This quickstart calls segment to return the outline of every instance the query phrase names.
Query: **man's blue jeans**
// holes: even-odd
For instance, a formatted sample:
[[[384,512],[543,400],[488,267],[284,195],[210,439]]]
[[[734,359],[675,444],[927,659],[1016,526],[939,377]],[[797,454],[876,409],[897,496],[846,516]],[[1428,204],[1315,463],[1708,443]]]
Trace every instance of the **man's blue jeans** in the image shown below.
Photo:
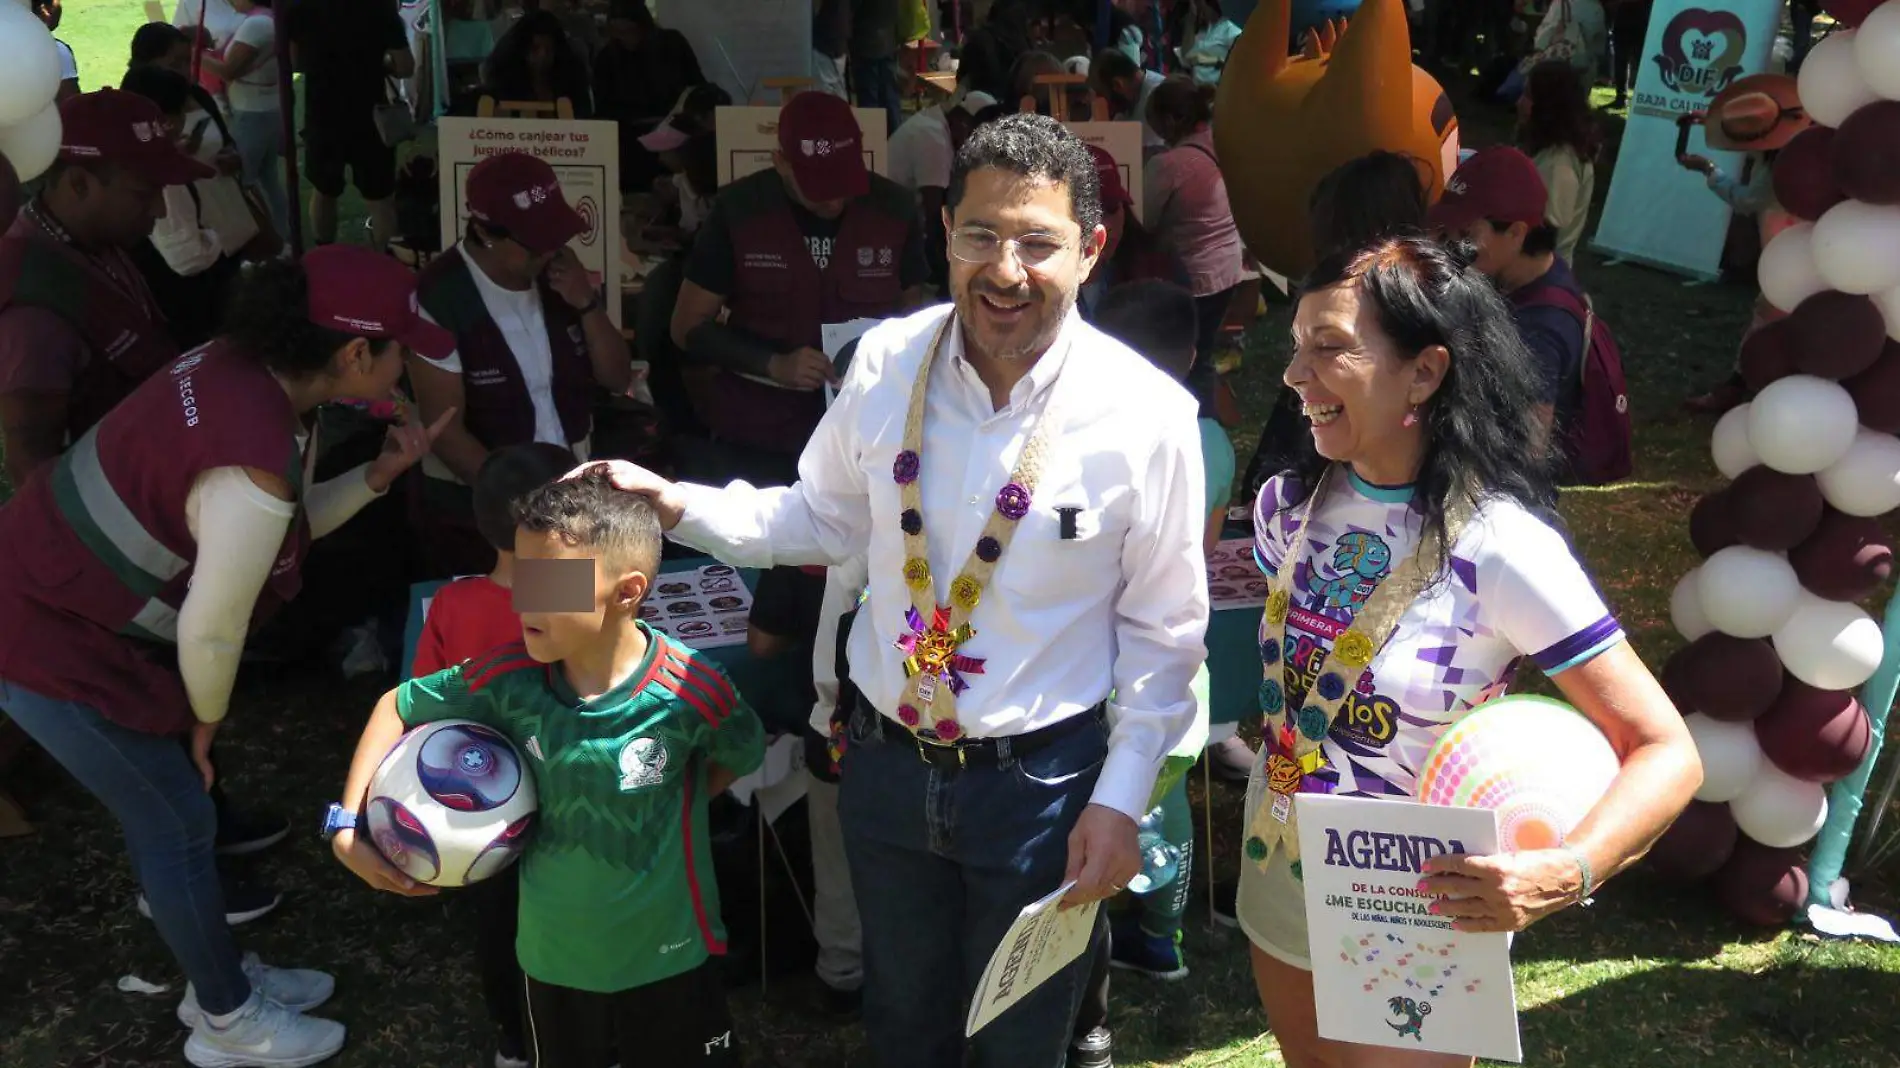
[[[222,892],[214,860],[216,816],[201,776],[176,736],[143,733],[115,724],[87,705],[54,699],[0,680],[0,708],[112,811],[123,829],[131,863],[151,910],[155,926],[190,982],[204,1011],[218,1016],[234,1011],[247,1001],[252,990],[226,919]]]
[[[859,706],[841,769],[840,814],[864,936],[863,1016],[873,1052],[882,1068],[960,1068],[964,1062],[966,1006],[986,964],[1022,907],[1058,888],[1066,871],[1068,836],[1089,799],[1107,752],[1106,726],[1083,728],[1019,759],[1003,751],[998,765],[945,771],[926,764],[909,741],[886,741],[875,729],[874,713]],[[968,1040],[973,1068],[1062,1068],[1093,951],[1083,955]],[[1106,937],[1105,923],[1098,921],[1096,940]]]
[[[894,132],[903,119],[902,96],[898,86],[896,59],[888,56],[868,59],[851,59],[849,63],[853,85],[857,98],[857,106],[864,108],[881,108],[887,113],[888,132]]]

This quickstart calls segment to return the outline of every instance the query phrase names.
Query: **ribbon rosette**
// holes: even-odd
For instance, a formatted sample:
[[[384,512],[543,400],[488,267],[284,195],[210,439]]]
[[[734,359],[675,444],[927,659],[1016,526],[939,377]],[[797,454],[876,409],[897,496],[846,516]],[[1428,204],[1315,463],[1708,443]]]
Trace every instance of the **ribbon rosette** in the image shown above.
[[[1290,598],[1285,591],[1275,589],[1269,598],[1266,607],[1267,620],[1274,626],[1278,626],[1285,622],[1288,611]]]
[[[1362,668],[1369,664],[1375,651],[1372,640],[1364,633],[1357,630],[1349,629],[1337,639],[1333,652],[1345,665],[1355,668]]]
[[[998,491],[995,504],[998,512],[1012,522],[1019,521],[1027,515],[1030,507],[1031,499],[1029,491],[1019,483],[1011,482]]]
[[[913,557],[906,561],[904,569],[904,576],[907,585],[915,589],[928,589],[932,583],[932,576],[927,562],[919,557]]]
[[[919,475],[920,465],[919,457],[916,452],[906,449],[898,453],[893,464],[893,478],[898,485],[907,485],[915,481]]]
[[[950,686],[953,694],[960,695],[969,687],[963,673],[982,674],[984,660],[956,653],[957,648],[976,633],[967,623],[953,630],[948,629],[948,611],[939,606],[928,626],[915,608],[907,609],[906,620],[911,632],[900,637],[894,646],[906,656],[904,664],[907,677],[921,673],[940,680]]]

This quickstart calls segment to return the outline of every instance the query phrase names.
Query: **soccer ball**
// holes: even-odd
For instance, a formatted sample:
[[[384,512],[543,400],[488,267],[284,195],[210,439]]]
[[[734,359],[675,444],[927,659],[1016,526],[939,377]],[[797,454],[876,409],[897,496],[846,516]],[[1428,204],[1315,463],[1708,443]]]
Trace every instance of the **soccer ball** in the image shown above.
[[[366,817],[369,839],[393,865],[418,882],[440,887],[462,886],[489,878],[514,863],[525,846],[538,809],[535,786],[519,753],[507,739],[487,726],[464,720],[445,720],[421,726],[407,733],[381,762],[369,786]]]

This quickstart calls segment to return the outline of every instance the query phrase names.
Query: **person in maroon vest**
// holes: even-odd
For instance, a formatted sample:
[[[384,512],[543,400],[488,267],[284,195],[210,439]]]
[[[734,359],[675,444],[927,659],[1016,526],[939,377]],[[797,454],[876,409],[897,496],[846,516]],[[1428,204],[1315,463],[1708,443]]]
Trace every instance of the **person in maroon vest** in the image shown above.
[[[213,176],[213,169],[190,158],[167,136],[159,107],[143,97],[111,89],[71,97],[60,105],[63,145],[37,196],[0,237],[0,428],[7,474],[17,487],[32,470],[53,459],[156,370],[179,355],[159,308],[126,250],[145,242],[164,213],[164,187]]]
[[[210,744],[227,712],[245,636],[253,621],[296,594],[309,541],[339,526],[427,453],[447,417],[424,429],[414,418],[393,430],[379,458],[323,484],[307,485],[317,448],[307,429],[319,404],[388,396],[403,372],[403,348],[442,357],[454,340],[419,316],[410,272],[362,247],[333,246],[312,251],[303,261],[260,264],[241,281],[224,335],[157,372],[55,461],[36,470],[0,515],[0,708],[109,808],[121,827],[156,927],[190,982],[177,1015],[192,1030],[184,1051],[192,1065],[309,1065],[326,1058],[343,1044],[343,1026],[300,1014],[327,999],[335,984],[321,972],[271,968],[239,952],[231,936],[215,865]]]
[[[435,355],[419,353],[408,362],[411,379],[425,422],[455,411],[425,464],[422,521],[434,570],[446,575],[485,572],[493,567],[493,551],[475,528],[469,487],[491,450],[538,441],[564,446],[587,458],[597,391],[624,393],[633,381],[628,344],[607,314],[602,293],[567,244],[589,226],[568,202],[550,165],[527,153],[509,152],[487,157],[470,170],[464,190],[470,219],[465,237],[424,269],[417,288],[424,316],[455,335],[453,352]]]

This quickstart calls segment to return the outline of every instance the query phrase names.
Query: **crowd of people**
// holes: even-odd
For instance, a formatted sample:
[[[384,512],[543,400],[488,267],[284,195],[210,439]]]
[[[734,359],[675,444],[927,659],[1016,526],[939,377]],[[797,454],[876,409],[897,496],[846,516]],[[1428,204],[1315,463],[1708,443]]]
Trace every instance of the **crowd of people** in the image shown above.
[[[185,1057],[196,1066],[313,1065],[342,1049],[345,1027],[316,1015],[336,979],[241,953],[230,927],[270,911],[278,895],[222,876],[218,856],[270,847],[288,828],[225,799],[215,743],[242,664],[319,646],[364,617],[401,618],[411,583],[439,580],[410,676],[372,710],[323,830],[337,859],[377,890],[429,895],[358,832],[370,774],[404,730],[448,718],[485,722],[533,757],[540,824],[521,864],[477,886],[477,948],[496,1068],[741,1063],[716,961],[726,944],[706,827],[707,800],[759,766],[768,730],[805,738],[819,978],[828,1008],[862,1017],[876,1063],[889,1066],[1112,1064],[1111,968],[1167,981],[1188,974],[1181,919],[1197,861],[1184,783],[1159,769],[1206,707],[1207,559],[1240,507],[1271,595],[1259,623],[1261,746],[1227,737],[1205,759],[1247,789],[1241,884],[1217,907],[1248,935],[1259,997],[1289,1065],[1358,1064],[1361,1051],[1317,1034],[1303,892],[1284,814],[1294,792],[1408,798],[1430,742],[1533,661],[1613,743],[1624,772],[1562,848],[1443,861],[1426,879],[1436,910],[1470,931],[1513,931],[1588,897],[1659,837],[1700,781],[1693,743],[1568,545],[1553,508],[1558,484],[1618,475],[1588,381],[1614,348],[1569,265],[1591,203],[1597,142],[1581,64],[1544,58],[1520,79],[1521,144],[1471,154],[1435,205],[1418,161],[1384,151],[1344,164],[1314,190],[1309,223],[1320,263],[1298,288],[1285,386],[1248,469],[1239,471],[1215,357],[1252,265],[1234,223],[1211,132],[1214,83],[1239,29],[1207,1],[1173,6],[1171,28],[1128,0],[1098,29],[1093,6],[998,2],[964,38],[953,90],[908,115],[897,83],[892,3],[815,3],[816,87],[782,104],[772,167],[718,187],[712,113],[730,100],[639,0],[613,0],[601,25],[536,7],[498,27],[470,3],[444,4],[451,87],[619,122],[627,188],[654,191],[645,238],[670,250],[618,327],[569,244],[588,228],[547,163],[519,151],[486,156],[462,183],[467,226],[415,271],[382,252],[398,230],[397,157],[373,117],[418,65],[394,2],[216,0],[137,31],[118,88],[61,90],[62,153],[0,240],[0,426],[14,498],[0,509],[0,707],[120,821],[146,913],[185,975]],[[716,663],[641,619],[662,558],[687,552],[758,570],[747,654],[793,666],[792,721],[776,721]],[[1089,951],[968,1040],[962,1003],[1021,906],[1069,883],[1068,903],[1108,901]],[[1073,91],[1144,127],[1141,204],[1114,159],[1049,117]],[[303,76],[306,207],[286,195],[279,56]],[[1133,894],[1144,820],[1181,853],[1181,874],[1157,893]],[[850,105],[889,111],[889,173],[870,172]],[[366,241],[338,232],[346,176],[369,207]],[[826,349],[825,325],[882,320],[843,352]],[[1378,729],[1341,711],[1376,694],[1399,711]],[[307,209],[314,248],[288,254],[288,214]],[[1379,1063],[1420,1068],[1469,1060],[1385,1050]],[[640,385],[651,393],[642,434],[620,424]],[[586,597],[548,576],[592,569]]]

